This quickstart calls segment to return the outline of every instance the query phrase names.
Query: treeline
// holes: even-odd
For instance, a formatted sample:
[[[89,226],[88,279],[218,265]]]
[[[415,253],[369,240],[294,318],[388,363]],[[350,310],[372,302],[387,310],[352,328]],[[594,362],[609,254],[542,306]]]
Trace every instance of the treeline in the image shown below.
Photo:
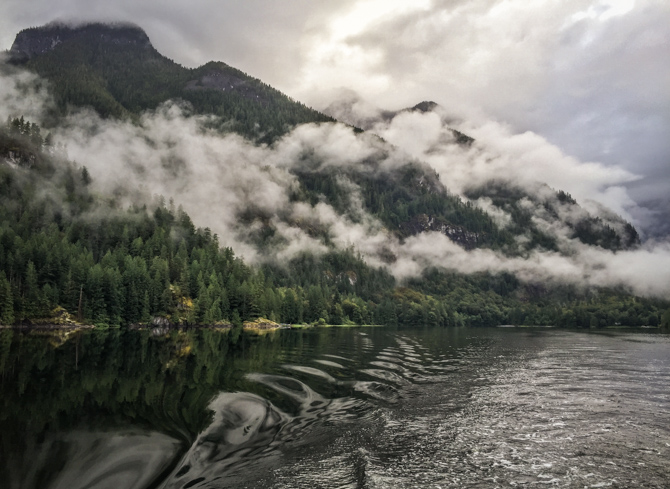
[[[514,275],[507,273],[496,274],[482,273],[463,275],[436,270],[428,270],[421,278],[409,281],[406,297],[412,298],[413,319],[404,323],[423,324],[420,309],[421,300],[416,298],[418,293],[435,298],[447,312],[447,325],[460,326],[522,325],[533,326],[554,326],[570,328],[595,328],[617,326],[658,326],[664,324],[664,317],[670,305],[668,301],[635,297],[625,290],[584,288],[574,285],[554,285],[528,284],[520,282]]]
[[[42,130],[38,124],[25,120],[23,116],[11,118],[11,116],[7,118],[6,127],[6,134],[10,137],[27,139],[29,142],[38,147],[53,145],[53,138],[50,132],[43,136]]]

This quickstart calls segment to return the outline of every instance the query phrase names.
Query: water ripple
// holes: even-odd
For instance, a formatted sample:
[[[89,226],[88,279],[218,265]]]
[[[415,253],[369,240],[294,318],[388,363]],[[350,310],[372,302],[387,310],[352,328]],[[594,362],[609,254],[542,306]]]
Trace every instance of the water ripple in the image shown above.
[[[222,479],[236,487],[312,488],[377,488],[602,487],[664,487],[670,477],[670,398],[667,387],[670,376],[669,341],[663,348],[645,341],[622,347],[625,337],[580,335],[568,333],[522,333],[513,331],[472,333],[454,344],[403,334],[356,334],[354,344],[309,358],[301,363],[281,364],[284,375],[251,372],[245,378],[270,390],[286,409],[282,411],[267,399],[250,393],[223,393],[209,405],[214,413],[212,424],[201,434],[172,475],[173,487],[219,487]],[[307,366],[306,362],[316,362],[324,369]]]

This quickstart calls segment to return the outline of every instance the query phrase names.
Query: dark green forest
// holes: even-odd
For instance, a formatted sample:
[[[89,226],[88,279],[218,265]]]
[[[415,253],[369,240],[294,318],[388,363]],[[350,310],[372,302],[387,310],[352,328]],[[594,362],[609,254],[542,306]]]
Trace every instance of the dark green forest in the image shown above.
[[[279,323],[486,326],[502,324],[550,325],[581,327],[660,325],[668,303],[633,297],[624,290],[581,290],[573,286],[554,287],[521,283],[513,275],[484,273],[463,275],[437,270],[427,271],[422,278],[399,284],[385,269],[369,267],[354,250],[333,250],[322,256],[303,254],[286,263],[249,267],[228,248],[220,247],[217,236],[208,229],[198,229],[182,209],[160,197],[151,203],[124,208],[112,198],[95,194],[91,189],[92,176],[86,168],[57,155],[38,125],[20,118],[9,120],[0,133],[0,155],[6,162],[0,165],[0,324],[89,323],[103,328],[150,323],[154,317],[168,318],[174,325],[238,325],[263,316]],[[404,199],[391,184],[367,193],[370,207],[405,208],[409,215],[430,209],[481,225],[482,232],[495,233],[485,213],[453,200],[451,204],[437,203],[430,193],[409,190]],[[328,180],[306,177],[300,191],[307,200],[319,190],[335,201],[339,192],[327,191]],[[412,167],[408,167],[400,176],[412,181]],[[365,184],[371,189],[382,184],[373,180]],[[398,215],[389,213],[383,218],[391,222]]]

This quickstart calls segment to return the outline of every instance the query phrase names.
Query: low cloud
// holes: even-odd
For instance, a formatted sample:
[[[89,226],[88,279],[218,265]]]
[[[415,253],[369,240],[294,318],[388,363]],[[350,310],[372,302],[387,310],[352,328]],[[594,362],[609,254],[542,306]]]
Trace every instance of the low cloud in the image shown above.
[[[613,212],[638,225],[645,222],[635,222],[634,217],[644,213],[627,192],[626,185],[642,178],[624,168],[607,166],[597,162],[582,162],[568,155],[542,137],[531,132],[516,134],[511,131],[510,127],[490,120],[476,122],[453,119],[440,107],[431,112],[401,111],[389,120],[384,120],[370,125],[370,130],[419,160],[427,163],[437,171],[442,181],[451,191],[464,196],[468,189],[480,187],[491,181],[504,181],[523,188],[543,200],[550,189],[540,186],[538,182],[545,183],[554,189],[569,192],[586,209],[594,215],[605,217]],[[474,138],[474,143],[470,145],[457,144],[453,129]]]
[[[41,121],[46,113],[53,103],[47,88],[48,84],[37,76],[24,70],[19,70],[5,63],[6,54],[0,53],[0,123],[5,123],[8,118],[14,118],[23,116],[29,121]]]
[[[427,266],[435,266],[463,273],[488,272],[496,273],[509,272],[526,282],[552,284],[570,283],[580,286],[596,286],[605,287],[620,286],[628,288],[639,295],[669,298],[670,292],[670,244],[666,242],[646,244],[638,250],[614,252],[573,242],[573,253],[569,255],[560,254],[555,252],[537,251],[523,258],[509,258],[491,250],[481,249],[466,251],[439,233],[427,233],[407,239],[403,246],[398,248],[399,258],[393,269],[397,277],[417,277]]]
[[[626,212],[625,200],[617,189],[635,176],[624,170],[583,163],[567,156],[538,136],[531,134],[514,135],[508,128],[489,122],[477,127],[456,122],[455,127],[478,138],[471,148],[456,144],[453,134],[440,114],[405,112],[374,127],[388,142],[370,133],[358,134],[343,124],[301,125],[271,146],[254,144],[235,134],[221,135],[206,128],[207,116],[190,116],[188,107],[170,102],[143,114],[137,124],[115,120],[104,120],[89,110],[72,113],[56,132],[56,140],[66,145],[69,158],[89,168],[96,190],[129,203],[142,194],[147,199],[159,194],[172,199],[189,213],[197,226],[212,228],[222,245],[231,247],[251,263],[270,259],[283,263],[300,252],[324,253],[328,243],[340,249],[356,248],[370,265],[387,267],[399,280],[420,275],[428,266],[465,272],[511,272],[524,281],[629,287],[638,294],[667,297],[670,292],[670,244],[650,242],[638,250],[614,253],[567,239],[567,232],[557,227],[550,231],[563,239],[563,253],[536,251],[515,259],[487,249],[465,250],[440,233],[426,233],[400,240],[364,209],[360,189],[355,182],[341,174],[336,183],[348,193],[347,212],[343,215],[323,200],[312,204],[291,199],[300,186],[295,171],[310,171],[330,167],[369,172],[389,172],[413,158],[433,167],[450,190],[457,192],[494,177],[506,177],[537,193],[548,192],[535,181],[545,176],[551,185],[574,184],[566,190],[601,201],[600,208],[611,201]],[[274,230],[270,247],[259,249],[252,238],[264,226]],[[38,89],[23,106],[39,116],[41,104],[49,102]],[[492,208],[492,202],[478,201],[503,226],[507,214]],[[22,89],[2,79],[10,98]],[[541,225],[552,226],[550,219],[543,219],[539,208],[534,212]],[[8,80],[24,79],[20,75],[12,74]],[[389,256],[397,257],[390,265]]]
[[[122,121],[103,120],[88,110],[71,115],[56,135],[58,141],[66,145],[69,157],[90,170],[97,190],[110,195],[162,195],[183,206],[198,226],[208,227],[218,234],[221,244],[230,247],[250,262],[268,259],[286,260],[303,251],[321,253],[327,250],[321,239],[310,235],[307,230],[315,228],[324,230],[335,245],[343,249],[360,242],[369,247],[372,235],[378,234],[383,225],[364,211],[358,186],[342,177],[338,183],[348,189],[350,213],[357,222],[340,215],[328,204],[320,202],[315,205],[292,201],[290,195],[297,190],[299,183],[292,171],[299,168],[315,171],[328,166],[372,168],[364,162],[374,157],[378,163],[373,170],[378,172],[384,164],[395,165],[395,158],[386,158],[378,138],[367,135],[359,136],[343,124],[303,125],[272,146],[257,146],[235,134],[222,135],[203,129],[207,117],[186,117],[181,105],[168,103],[142,116],[138,126]],[[262,253],[252,244],[254,231],[263,226],[269,226],[274,230],[276,245]]]

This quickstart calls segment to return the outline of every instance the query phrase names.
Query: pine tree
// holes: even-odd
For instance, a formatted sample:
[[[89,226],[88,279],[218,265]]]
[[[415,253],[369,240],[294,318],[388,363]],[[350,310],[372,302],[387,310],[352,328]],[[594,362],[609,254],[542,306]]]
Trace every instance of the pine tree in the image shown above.
[[[7,279],[4,271],[0,271],[0,324],[9,325],[13,324],[15,319],[14,314],[14,310],[13,295],[11,285]]]
[[[144,323],[149,323],[151,320],[150,307],[148,291],[145,291],[141,303],[141,316],[140,320]]]
[[[29,319],[38,317],[40,313],[41,297],[37,274],[33,261],[29,261],[27,266],[24,284],[24,317]]]

